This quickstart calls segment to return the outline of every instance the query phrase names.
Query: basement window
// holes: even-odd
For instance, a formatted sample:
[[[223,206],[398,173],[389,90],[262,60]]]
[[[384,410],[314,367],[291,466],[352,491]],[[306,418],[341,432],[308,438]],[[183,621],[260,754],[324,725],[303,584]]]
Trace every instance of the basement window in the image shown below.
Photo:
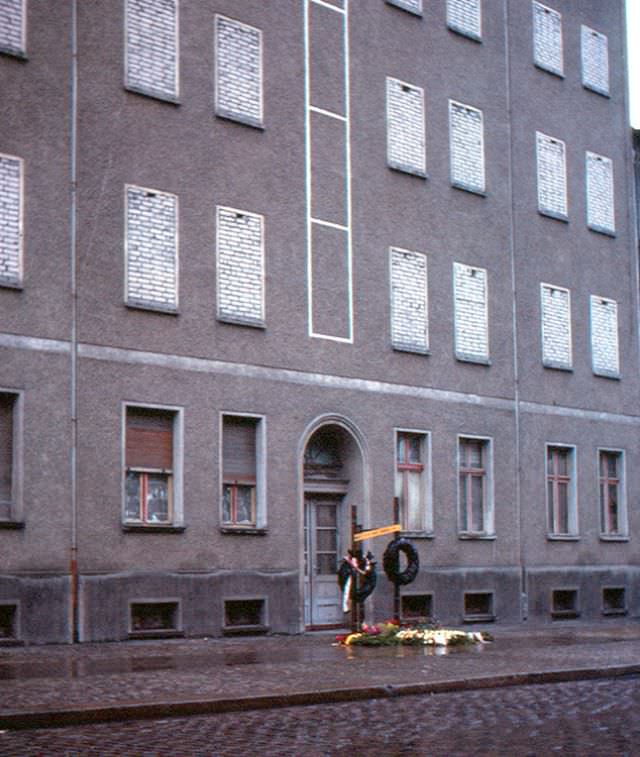
[[[602,589],[602,615],[627,615],[626,596],[626,589],[623,587],[607,587]]]
[[[569,619],[579,617],[578,591],[574,589],[558,589],[552,591],[552,617],[558,619]]]
[[[134,638],[151,638],[183,635],[181,631],[180,606],[179,601],[135,601],[130,604],[130,630],[129,637]]]
[[[264,633],[269,630],[265,622],[265,600],[261,598],[244,599],[233,599],[225,600],[224,605],[224,624],[223,631],[226,635],[247,633],[246,634]]]
[[[18,608],[16,603],[9,604],[0,604],[0,644],[12,642],[18,640]]]
[[[466,592],[464,595],[464,622],[495,621],[494,604],[494,595],[490,592]]]
[[[403,621],[420,622],[424,623],[432,621],[433,617],[433,599],[431,594],[413,594],[411,595],[405,595],[401,597],[401,617]]]

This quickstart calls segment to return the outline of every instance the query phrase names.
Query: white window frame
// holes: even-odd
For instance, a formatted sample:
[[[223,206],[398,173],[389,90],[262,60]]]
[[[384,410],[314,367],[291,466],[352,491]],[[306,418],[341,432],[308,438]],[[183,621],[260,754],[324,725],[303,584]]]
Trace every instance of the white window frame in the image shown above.
[[[429,329],[429,299],[428,292],[429,282],[428,259],[427,254],[421,252],[408,250],[398,247],[393,246],[389,248],[389,281],[390,301],[391,305],[390,310],[390,329],[392,346],[394,350],[419,354],[430,354]],[[425,315],[424,319],[425,323],[425,343],[423,348],[414,345],[410,345],[394,339],[395,305],[395,300],[393,286],[393,257],[394,253],[423,257],[425,264],[425,278],[424,299]]]
[[[138,309],[150,310],[172,314],[178,312],[179,306],[180,256],[179,245],[180,233],[179,224],[180,212],[178,195],[164,191],[132,184],[125,184],[124,191],[124,203],[125,207],[124,218],[125,223],[124,236],[125,275],[124,280],[124,301],[127,306]],[[130,189],[154,196],[159,195],[175,198],[175,231],[174,235],[175,255],[175,305],[166,305],[150,300],[149,301],[129,296],[129,215],[128,201]]]
[[[564,79],[564,43],[563,38],[564,34],[562,14],[558,11],[542,3],[532,0],[532,14],[533,20],[532,27],[533,61],[535,66],[540,69],[560,77]],[[559,69],[548,65],[543,61],[536,58],[536,7],[541,9],[546,13],[552,14],[560,19],[560,54],[561,64]]]
[[[619,321],[618,302],[612,299],[596,295],[590,295],[590,334],[591,356],[592,372],[596,375],[603,377],[610,378],[619,379],[621,375],[620,368],[619,326]],[[594,359],[594,339],[593,322],[594,304],[605,304],[603,303],[615,305],[616,313],[616,347],[618,370],[614,371],[596,367]]]
[[[544,479],[547,529],[547,539],[560,541],[565,540],[570,541],[579,539],[578,500],[577,459],[577,450],[576,445],[559,442],[546,442],[544,458]],[[548,452],[550,448],[557,449],[565,449],[570,451],[569,462],[569,474],[570,484],[568,488],[568,533],[554,532],[554,525],[548,493],[548,479],[549,475],[548,462]]]
[[[216,13],[214,18],[214,112],[218,117],[237,122],[249,126],[260,129],[264,128],[264,46],[263,31],[259,28],[222,14]],[[259,118],[237,111],[226,110],[219,105],[219,72],[218,26],[221,20],[258,33],[259,43],[259,69],[258,73],[259,83]]]
[[[424,88],[409,83],[391,76],[387,76],[385,82],[385,104],[387,165],[391,168],[398,171],[423,178],[427,178],[426,167],[426,110]],[[422,143],[421,165],[419,166],[401,162],[396,160],[391,157],[391,125],[389,117],[390,86],[393,84],[399,85],[404,92],[406,88],[420,92],[422,123],[422,133],[421,137]]]
[[[174,91],[172,94],[163,91],[152,87],[146,87],[133,83],[129,82],[128,76],[129,50],[129,0],[125,0],[124,17],[124,75],[125,89],[143,95],[159,100],[178,104],[180,95],[180,0],[174,0],[175,4],[175,37],[174,41],[175,55],[175,68]]]
[[[21,523],[23,518],[24,444],[24,391],[9,387],[0,386],[0,394],[11,395],[13,399],[12,426],[12,478],[10,508],[9,518],[0,519],[0,523]]]
[[[581,35],[580,42],[581,48],[581,75],[583,87],[595,93],[605,97],[610,97],[610,68],[609,59],[608,36],[582,23],[580,31]],[[586,79],[586,70],[585,66],[586,52],[584,41],[585,36],[595,36],[604,38],[607,54],[607,88],[602,88],[593,82]]]
[[[17,156],[0,153],[0,158],[19,162],[19,208],[18,237],[19,241],[18,256],[18,278],[8,278],[0,276],[0,287],[13,288],[23,288],[24,270],[24,213],[25,193],[24,189],[25,185],[25,163],[24,159]]]
[[[245,412],[240,412],[229,410],[219,411],[218,434],[218,513],[220,529],[223,533],[246,532],[257,532],[264,531],[267,527],[267,419],[265,415]],[[255,525],[234,524],[224,521],[223,508],[224,477],[223,440],[225,417],[236,418],[249,418],[256,421],[256,521]]]
[[[158,530],[175,528],[182,529],[184,525],[184,407],[172,405],[152,404],[143,402],[125,401],[122,403],[121,422],[121,520],[123,528],[127,530]],[[126,519],[126,479],[127,471],[126,448],[127,426],[127,409],[150,409],[173,414],[173,435],[172,439],[173,451],[172,486],[172,518],[170,523],[156,524]]]
[[[486,365],[490,365],[490,345],[491,341],[490,336],[489,311],[489,290],[488,269],[454,261],[453,266],[453,281],[454,329],[455,358],[460,361]],[[482,271],[485,275],[484,317],[485,323],[487,351],[485,355],[481,355],[478,353],[471,353],[460,350],[458,346],[458,300],[456,292],[456,279],[455,272],[457,266],[461,266],[472,271]]]
[[[586,200],[585,205],[587,225],[590,230],[615,237],[616,236],[615,219],[615,184],[613,163],[612,159],[600,154],[589,151],[585,151],[585,190]],[[589,208],[590,204],[589,193],[589,174],[590,158],[609,164],[611,169],[611,177],[610,198],[613,223],[611,227],[591,222],[589,218]]]
[[[495,527],[495,494],[493,437],[462,433],[456,435],[456,498],[458,518],[458,539],[483,539],[492,540],[496,538]],[[461,498],[462,494],[460,484],[461,458],[461,443],[468,440],[482,442],[486,460],[483,493],[483,523],[484,527],[480,532],[462,528],[463,521],[461,507]]]
[[[542,132],[536,131],[536,167],[537,189],[537,198],[538,212],[542,215],[566,222],[568,221],[569,212],[568,197],[567,174],[567,157],[566,144],[563,140],[553,137]],[[540,137],[553,143],[561,144],[563,148],[563,179],[564,189],[563,193],[564,207],[564,211],[558,211],[543,205],[540,192]]]
[[[450,0],[447,0],[446,13],[446,24],[449,29],[454,32],[477,42],[481,42],[482,40],[483,17],[482,8],[482,0],[470,0],[477,3],[478,10],[479,28],[481,32],[477,33],[457,23],[451,18],[450,7]]]
[[[573,371],[573,344],[572,321],[571,289],[543,282],[540,283],[540,320],[541,352],[543,367],[568,371]],[[569,363],[564,363],[558,362],[545,356],[544,303],[544,292],[545,288],[553,291],[567,292],[568,296],[568,332],[569,354]]]
[[[394,462],[393,476],[394,484],[394,493],[398,466],[397,451],[398,438],[400,434],[411,434],[421,437],[421,452],[423,469],[421,473],[422,515],[422,527],[416,531],[405,528],[406,514],[400,504],[400,517],[403,534],[414,536],[433,536],[434,530],[432,474],[432,453],[431,432],[426,430],[401,427],[395,427],[393,436],[394,452],[393,458]]]
[[[0,53],[23,59],[27,59],[27,52],[26,48],[27,38],[27,22],[28,18],[27,7],[27,0],[21,0],[21,35],[20,48],[18,49],[4,44],[0,41]]]
[[[453,187],[481,195],[486,195],[486,175],[485,152],[484,125],[484,115],[482,110],[456,100],[449,99],[449,143],[450,165],[450,180]],[[482,178],[481,185],[474,185],[455,178],[454,173],[454,161],[453,130],[452,116],[454,105],[462,108],[469,112],[473,111],[480,114],[481,123],[480,156],[481,170]]]
[[[598,447],[596,453],[596,477],[598,489],[598,503],[600,526],[599,524],[600,539],[604,541],[628,541],[629,537],[626,482],[626,455],[624,449],[607,447]],[[600,459],[601,453],[610,453],[618,455],[619,463],[618,494],[618,518],[620,525],[619,532],[609,532],[602,528],[605,519],[602,510],[602,503],[600,499]]]

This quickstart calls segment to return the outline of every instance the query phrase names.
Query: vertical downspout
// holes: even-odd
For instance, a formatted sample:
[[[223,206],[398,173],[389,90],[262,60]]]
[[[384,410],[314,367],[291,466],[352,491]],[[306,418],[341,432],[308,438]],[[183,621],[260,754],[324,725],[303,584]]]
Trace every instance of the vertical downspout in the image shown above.
[[[513,189],[513,158],[514,154],[511,91],[511,67],[508,0],[504,0],[504,26],[507,123],[509,145],[508,158],[508,173],[507,182],[510,201],[510,226],[509,235],[511,274],[513,354],[514,397],[515,469],[515,499],[519,566],[520,574],[520,615],[522,622],[528,618],[528,597],[526,564],[524,551],[521,497],[521,453],[520,408],[518,351],[518,334],[516,292],[515,227],[515,201]]]
[[[70,113],[70,277],[72,310],[71,314],[70,389],[71,433],[71,542],[70,555],[72,639],[74,643],[79,642],[79,590],[77,556],[77,390],[77,114],[78,74],[77,57],[78,53],[77,36],[77,0],[71,0],[71,26]]]

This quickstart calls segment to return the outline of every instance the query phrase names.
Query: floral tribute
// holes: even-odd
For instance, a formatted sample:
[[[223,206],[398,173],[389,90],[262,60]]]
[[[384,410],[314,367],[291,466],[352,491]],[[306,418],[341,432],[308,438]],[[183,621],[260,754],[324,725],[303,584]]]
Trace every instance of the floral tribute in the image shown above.
[[[360,632],[336,636],[336,643],[345,646],[378,646],[407,645],[421,645],[441,647],[490,642],[492,638],[490,634],[483,632],[468,632],[459,630],[438,628],[430,625],[403,626],[394,620],[390,620],[374,625],[363,624]]]

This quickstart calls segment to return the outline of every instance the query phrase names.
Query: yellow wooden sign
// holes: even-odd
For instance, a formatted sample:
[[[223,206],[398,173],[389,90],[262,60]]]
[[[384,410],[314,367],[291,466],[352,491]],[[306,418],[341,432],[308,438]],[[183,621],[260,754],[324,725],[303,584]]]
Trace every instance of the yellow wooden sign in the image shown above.
[[[354,534],[353,541],[357,542],[376,537],[392,533],[401,531],[401,526],[398,524],[391,525],[372,530],[364,531]]]

